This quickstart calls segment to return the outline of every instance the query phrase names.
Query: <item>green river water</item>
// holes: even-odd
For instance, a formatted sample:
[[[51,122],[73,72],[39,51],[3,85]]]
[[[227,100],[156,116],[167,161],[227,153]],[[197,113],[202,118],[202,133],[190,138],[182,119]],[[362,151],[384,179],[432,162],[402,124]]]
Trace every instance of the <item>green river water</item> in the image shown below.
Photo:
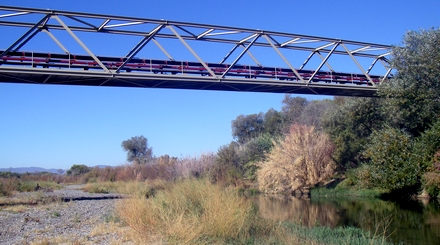
[[[299,223],[309,227],[318,225],[331,227],[348,226],[357,227],[369,231],[373,234],[381,234],[385,233],[388,237],[388,240],[396,244],[420,245],[423,244],[440,244],[440,205],[438,201],[430,202],[414,201],[394,202],[375,199],[329,199],[325,198],[306,200],[282,197],[271,197],[260,195],[254,199],[259,208],[261,215],[265,218],[277,220],[284,220]]]

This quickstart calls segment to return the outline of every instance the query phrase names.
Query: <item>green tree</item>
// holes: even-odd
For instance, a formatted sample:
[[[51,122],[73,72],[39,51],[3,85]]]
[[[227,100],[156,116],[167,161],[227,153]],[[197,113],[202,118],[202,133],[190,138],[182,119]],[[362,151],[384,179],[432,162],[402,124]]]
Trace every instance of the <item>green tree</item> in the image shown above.
[[[421,155],[423,171],[425,171],[422,177],[422,184],[427,193],[433,197],[436,197],[440,195],[440,121],[437,121],[417,139],[416,144],[416,148],[415,153]]]
[[[284,118],[286,122],[285,132],[288,132],[290,125],[298,122],[305,108],[309,103],[309,101],[305,98],[297,96],[292,98],[290,94],[286,94],[282,102],[282,113]]]
[[[403,46],[393,48],[393,58],[391,61],[392,67],[398,70],[394,77],[379,87],[379,94],[383,97],[387,98],[385,109],[388,116],[388,122],[391,126],[402,129],[408,132],[412,135],[417,136],[430,127],[431,123],[438,120],[440,111],[440,48],[440,29],[430,29],[432,30],[410,31],[404,37],[403,42]]]
[[[272,137],[276,137],[281,135],[282,134],[282,130],[284,126],[284,122],[283,118],[282,113],[272,108],[271,107],[264,115],[264,133],[271,135]]]
[[[298,120],[298,123],[301,124],[305,125],[314,126],[316,130],[321,130],[322,128],[321,121],[325,113],[332,108],[333,108],[334,104],[333,100],[327,99],[323,99],[325,100],[313,100],[308,103],[303,110]]]
[[[239,148],[238,154],[241,167],[243,170],[244,177],[251,180],[256,180],[256,172],[258,169],[258,162],[265,161],[267,156],[270,152],[274,145],[274,141],[271,135],[267,134],[260,135],[261,136],[254,138],[247,142]]]
[[[90,172],[92,169],[92,168],[85,165],[80,165],[74,164],[66,173],[67,175],[71,175],[76,176]]]
[[[371,182],[374,187],[391,190],[392,191],[415,186],[419,184],[422,172],[422,161],[423,155],[419,154],[415,154],[415,141],[410,135],[398,129],[387,126],[381,130],[373,131],[366,149],[363,154],[369,160],[368,163],[371,174]]]
[[[261,112],[257,114],[245,115],[240,115],[234,120],[233,120],[231,124],[232,128],[232,135],[238,142],[242,144],[248,141],[253,138],[258,136],[264,132],[264,113]]]
[[[369,137],[374,130],[382,127],[384,120],[384,116],[382,112],[382,100],[378,98],[346,98],[336,97],[333,105],[327,110],[322,119],[321,124],[325,132],[329,133],[332,142],[337,146],[333,156],[338,165],[339,171],[344,171],[348,169],[357,167],[362,161],[362,157],[361,153],[364,149]]]
[[[146,163],[152,159],[153,157],[152,147],[148,147],[148,143],[147,138],[141,135],[142,136],[136,136],[122,142],[121,146],[122,146],[123,150],[127,152],[127,161],[139,164],[143,164]]]
[[[232,184],[242,176],[242,169],[240,163],[240,159],[238,154],[239,144],[236,142],[231,142],[230,144],[221,146],[218,151],[216,160],[209,172],[209,177],[211,182],[215,183],[220,182],[228,185]]]

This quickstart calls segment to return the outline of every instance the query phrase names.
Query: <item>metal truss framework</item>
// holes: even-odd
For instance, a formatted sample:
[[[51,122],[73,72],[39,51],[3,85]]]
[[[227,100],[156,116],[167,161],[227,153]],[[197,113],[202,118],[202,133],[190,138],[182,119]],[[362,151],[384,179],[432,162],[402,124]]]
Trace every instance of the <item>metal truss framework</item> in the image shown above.
[[[28,30],[14,42],[0,50],[0,82],[105,86],[146,87],[191,89],[310,94],[358,96],[374,96],[378,84],[390,77],[391,69],[388,64],[391,46],[330,38],[221,26],[120,16],[15,7],[0,6],[0,32],[4,34],[11,28],[24,28]],[[138,37],[139,41],[124,57],[98,56],[76,35],[83,32],[88,33],[104,33],[109,35],[130,36]],[[230,51],[226,53],[221,61],[215,64],[205,62],[192,45],[199,42],[212,43],[231,46]],[[65,54],[41,53],[24,51],[23,47],[40,33],[46,33],[54,43],[63,50]],[[285,64],[284,68],[265,66],[252,53],[254,48],[266,48],[277,55]],[[181,43],[192,56],[186,61],[176,61],[168,50],[160,42],[167,39],[173,39]],[[360,71],[355,74],[334,70],[329,61],[332,56],[347,56]],[[63,42],[54,35],[54,30],[65,30],[87,54],[77,55],[71,53]],[[140,59],[135,56],[147,45],[156,45],[169,60]],[[307,52],[308,56],[300,66],[295,66],[287,56],[285,52]],[[378,75],[369,74],[378,63],[382,64],[386,74]],[[256,65],[244,66],[239,64],[245,54],[251,57]],[[320,61],[316,68],[305,70],[311,59],[317,57]],[[358,59],[368,59],[372,61],[365,67]]]

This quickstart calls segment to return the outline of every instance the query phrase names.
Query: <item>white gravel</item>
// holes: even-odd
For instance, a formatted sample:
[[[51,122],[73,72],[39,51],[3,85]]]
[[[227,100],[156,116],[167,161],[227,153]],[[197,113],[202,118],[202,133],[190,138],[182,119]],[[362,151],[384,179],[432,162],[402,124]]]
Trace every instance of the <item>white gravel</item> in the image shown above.
[[[74,200],[67,202],[60,201],[54,203],[23,208],[22,212],[3,210],[0,209],[0,244],[119,244],[123,243],[128,244],[117,232],[112,232],[111,229],[101,229],[97,232],[97,227],[105,227],[117,219],[114,210],[117,195],[111,194],[90,194],[76,189],[80,186],[68,186],[66,188],[52,192],[36,193],[24,193],[20,195],[38,195],[55,196],[65,200]]]

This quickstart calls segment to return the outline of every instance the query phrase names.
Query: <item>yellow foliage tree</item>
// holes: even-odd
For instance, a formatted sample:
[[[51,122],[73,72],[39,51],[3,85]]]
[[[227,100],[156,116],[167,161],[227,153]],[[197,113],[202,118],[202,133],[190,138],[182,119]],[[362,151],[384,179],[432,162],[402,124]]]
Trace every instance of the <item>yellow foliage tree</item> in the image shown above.
[[[283,141],[276,143],[274,148],[268,156],[266,161],[259,163],[260,168],[257,174],[257,178],[261,192],[276,194],[275,193],[289,194],[299,190],[303,192],[305,188],[318,184],[328,178],[334,173],[335,165],[331,158],[334,148],[327,134],[317,131],[313,127],[305,125],[293,124],[290,128],[289,132]]]

